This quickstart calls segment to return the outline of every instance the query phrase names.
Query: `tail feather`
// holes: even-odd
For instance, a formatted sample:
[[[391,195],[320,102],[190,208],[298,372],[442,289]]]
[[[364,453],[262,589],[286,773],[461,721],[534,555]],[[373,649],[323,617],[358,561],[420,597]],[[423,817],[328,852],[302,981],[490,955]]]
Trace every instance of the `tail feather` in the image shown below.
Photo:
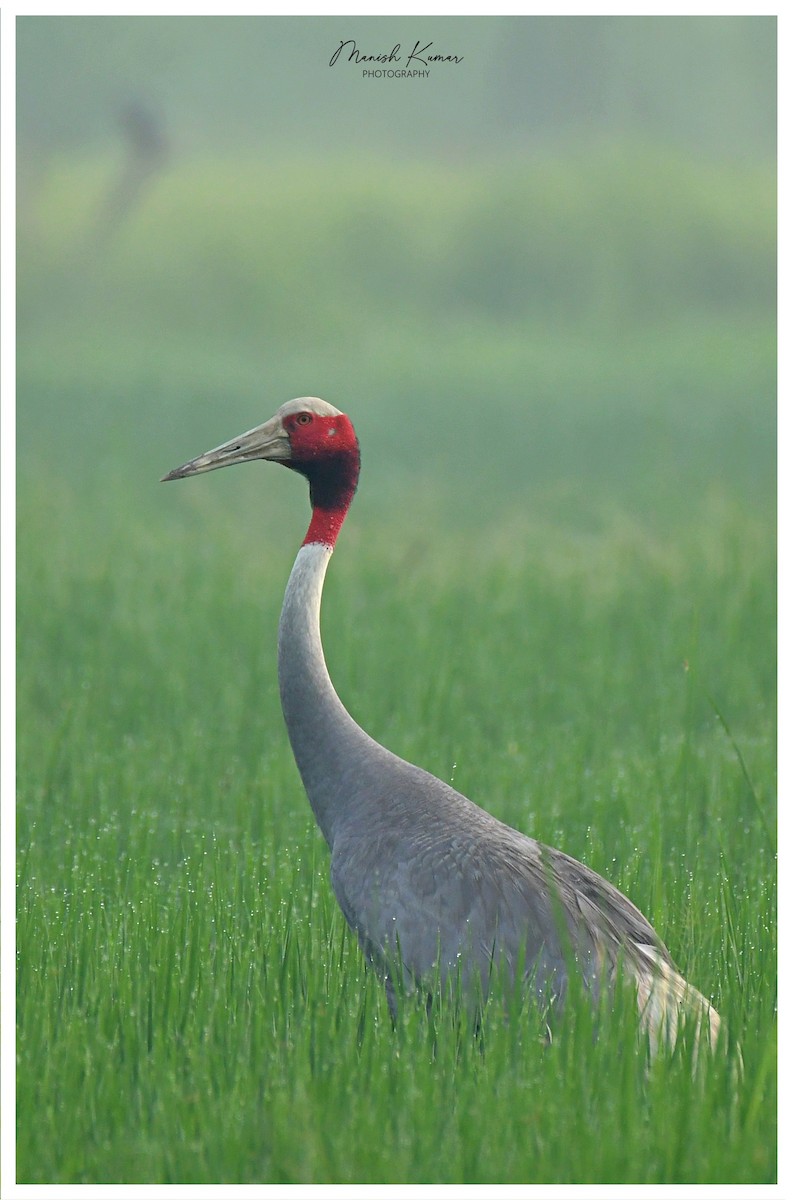
[[[721,1019],[717,1011],[697,989],[688,983],[659,953],[655,947],[642,944],[635,947],[647,967],[643,970],[637,966],[635,977],[642,1026],[648,1031],[653,1057],[663,1044],[673,1048],[683,1024],[693,1021],[695,1055],[698,1051],[703,1030],[707,1037],[710,1048],[714,1051],[720,1038]]]

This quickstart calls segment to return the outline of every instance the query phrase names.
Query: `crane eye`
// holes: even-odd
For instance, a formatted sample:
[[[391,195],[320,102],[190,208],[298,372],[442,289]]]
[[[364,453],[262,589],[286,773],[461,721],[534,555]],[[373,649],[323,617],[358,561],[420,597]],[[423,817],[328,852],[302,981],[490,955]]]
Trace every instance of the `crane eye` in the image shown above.
[[[296,420],[298,424],[305,425],[311,423],[312,419],[312,415],[308,413],[304,412],[297,415]]]

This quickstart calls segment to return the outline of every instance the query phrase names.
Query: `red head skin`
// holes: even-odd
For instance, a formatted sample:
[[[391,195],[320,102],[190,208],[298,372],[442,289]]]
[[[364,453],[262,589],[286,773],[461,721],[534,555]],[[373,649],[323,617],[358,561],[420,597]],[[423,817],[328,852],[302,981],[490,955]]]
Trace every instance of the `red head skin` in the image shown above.
[[[303,544],[320,543],[333,547],[356,490],[360,468],[360,450],[352,424],[346,415],[322,416],[306,411],[287,415],[283,423],[289,438],[292,457],[285,465],[305,476],[309,481],[312,518]]]

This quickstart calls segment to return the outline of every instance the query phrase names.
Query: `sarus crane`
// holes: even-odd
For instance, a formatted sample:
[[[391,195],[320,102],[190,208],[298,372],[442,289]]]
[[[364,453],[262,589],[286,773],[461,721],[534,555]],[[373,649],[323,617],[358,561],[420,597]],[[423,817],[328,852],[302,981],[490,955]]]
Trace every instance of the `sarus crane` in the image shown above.
[[[359,443],[349,417],[322,399],[306,397],[286,402],[270,420],[171,471],[164,479],[173,480],[249,461],[266,460],[282,464],[308,479],[312,516],[286,587],[278,634],[278,670],[281,704],[296,764],[318,824],[330,850],[332,887],[343,913],[367,957],[384,979],[391,1013],[396,1018],[398,994],[404,989],[458,988],[465,1003],[481,1004],[499,971],[520,988],[532,989],[548,1012],[562,1007],[574,968],[596,1002],[621,979],[634,986],[641,1019],[653,1053],[662,1042],[673,1045],[682,1021],[693,1020],[697,1040],[702,1027],[712,1047],[719,1037],[720,1017],[706,998],[680,975],[659,935],[633,903],[588,866],[511,828],[444,782],[379,745],[351,717],[336,694],[327,669],[320,636],[320,608],[326,570],[357,486],[360,464]]]

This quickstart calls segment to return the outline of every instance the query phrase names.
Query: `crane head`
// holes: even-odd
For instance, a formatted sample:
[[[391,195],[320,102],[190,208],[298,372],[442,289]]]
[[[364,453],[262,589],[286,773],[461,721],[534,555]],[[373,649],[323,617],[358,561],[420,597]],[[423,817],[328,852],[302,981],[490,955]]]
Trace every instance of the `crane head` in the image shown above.
[[[304,397],[286,402],[270,420],[200,455],[169,472],[161,481],[169,481],[249,461],[264,460],[279,462],[310,476],[312,463],[318,466],[323,460],[333,458],[357,448],[357,441],[350,421],[339,409],[316,397]]]
[[[287,402],[267,422],[189,461],[166,474],[161,481],[168,481],[258,459],[278,462],[302,474],[308,479],[313,513],[306,541],[333,545],[356,489],[360,465],[359,447],[352,424],[347,416],[327,402],[315,397],[304,397]]]

